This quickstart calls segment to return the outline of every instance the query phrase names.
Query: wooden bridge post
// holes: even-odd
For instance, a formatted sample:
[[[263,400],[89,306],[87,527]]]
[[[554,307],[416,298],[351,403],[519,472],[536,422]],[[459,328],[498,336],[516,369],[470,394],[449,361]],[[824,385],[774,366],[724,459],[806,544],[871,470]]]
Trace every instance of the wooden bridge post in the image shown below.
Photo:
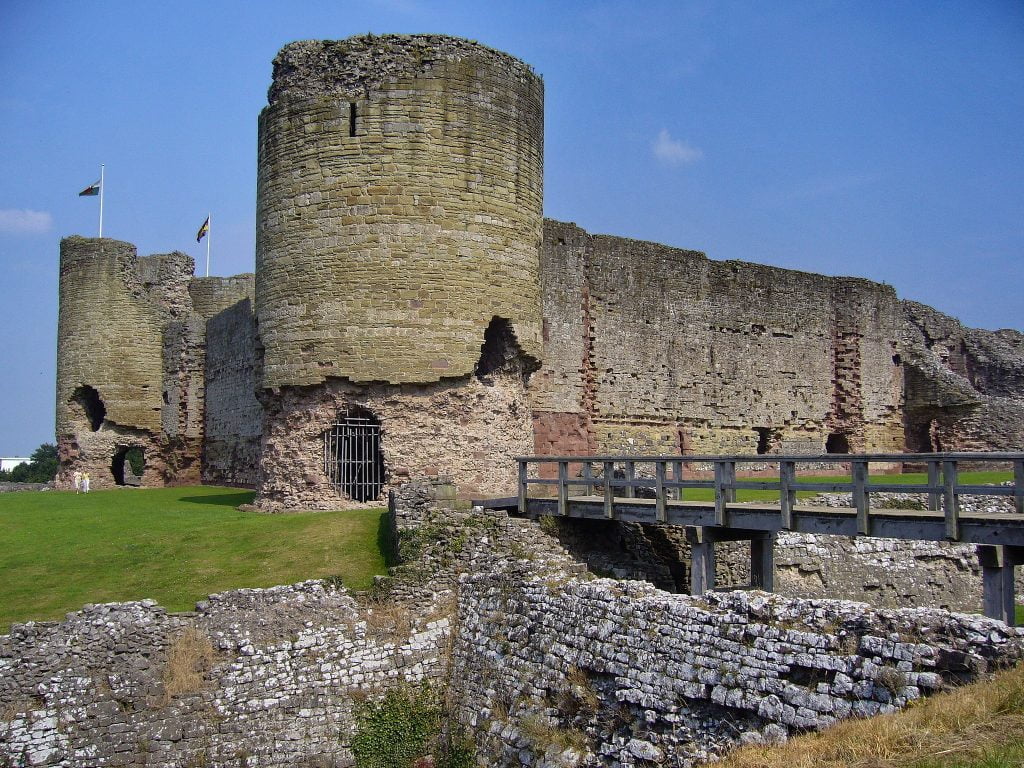
[[[624,462],[625,464],[625,478],[627,482],[625,490],[625,498],[636,498],[636,490],[632,483],[635,479],[635,461],[628,460]]]
[[[1024,460],[1017,459],[1014,463],[1014,498],[1015,510],[1017,514],[1024,514]]]
[[[796,461],[780,461],[780,501],[781,527],[786,530],[790,530],[792,526],[792,510],[796,503],[796,492],[795,488],[796,480]]]
[[[584,480],[588,481],[585,486],[585,495],[590,496],[594,495],[595,486],[592,482],[593,478],[593,474],[591,462],[588,460],[583,463],[582,474]]]
[[[675,459],[672,463],[673,473],[673,480],[680,483],[683,479],[683,462]],[[683,500],[683,488],[679,487],[674,490],[673,498],[677,500]]]
[[[852,495],[853,504],[857,514],[857,531],[859,535],[870,535],[869,496],[867,491],[868,475],[868,462],[861,460],[854,460],[851,464],[852,480],[853,484]]]
[[[751,538],[751,560],[750,564],[751,580],[751,587],[768,592],[774,592],[774,547],[776,536],[774,532],[767,532],[762,536]]]
[[[927,482],[929,486],[936,487],[941,486],[940,463],[938,460],[929,460],[927,464]],[[928,494],[928,510],[935,511],[939,511],[942,497],[941,491],[930,491]]]
[[[518,459],[518,477],[519,491],[518,495],[519,515],[527,515],[527,492],[528,462],[524,459]]]
[[[959,541],[959,502],[956,490],[958,479],[957,462],[953,460],[944,460],[943,465],[943,481],[944,485],[943,508],[946,526],[946,538],[953,541]]]
[[[704,592],[714,589],[715,583],[715,560],[714,541],[706,535],[702,528],[694,527],[687,527],[686,531],[688,540],[691,546],[691,553],[690,592],[691,596],[701,596]]]
[[[568,509],[568,461],[560,460],[558,463],[558,511],[559,515],[563,516],[567,515]]]
[[[664,485],[666,478],[666,461],[655,461],[656,487],[656,521],[663,523],[667,521],[666,506],[666,490]]]
[[[987,617],[999,620],[1011,626],[1015,624],[1014,566],[1024,564],[1024,547],[981,545],[977,549],[983,577],[983,611]]]
[[[737,464],[733,461],[717,460],[714,464],[715,505],[716,525],[723,526],[728,526],[726,503],[735,502],[736,494],[735,488],[728,487],[736,481],[735,468]]]
[[[612,483],[614,472],[614,462],[605,460],[603,463],[603,474],[604,514],[605,518],[610,519],[614,518],[613,492]]]

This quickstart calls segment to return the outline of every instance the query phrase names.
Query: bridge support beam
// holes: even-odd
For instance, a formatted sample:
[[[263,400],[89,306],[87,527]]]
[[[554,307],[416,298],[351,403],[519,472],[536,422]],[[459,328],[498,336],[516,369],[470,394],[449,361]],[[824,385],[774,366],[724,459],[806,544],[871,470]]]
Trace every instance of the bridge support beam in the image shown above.
[[[715,560],[714,541],[707,540],[691,544],[691,564],[690,595],[699,596],[705,592],[714,589],[715,583],[715,571],[716,567]]]
[[[761,535],[751,540],[751,558],[750,567],[752,588],[768,592],[774,592],[774,548],[776,536],[775,532],[763,532]]]
[[[772,592],[774,585],[774,545],[776,536],[774,532],[728,528],[687,526],[686,531],[686,538],[691,547],[690,594],[695,597],[715,588],[715,543],[722,541],[750,541],[750,558],[751,588]]]
[[[979,560],[982,567],[983,585],[983,610],[987,617],[997,619],[1011,626],[1015,624],[1015,603],[1014,566],[1024,564],[1024,547],[982,545],[977,548]]]

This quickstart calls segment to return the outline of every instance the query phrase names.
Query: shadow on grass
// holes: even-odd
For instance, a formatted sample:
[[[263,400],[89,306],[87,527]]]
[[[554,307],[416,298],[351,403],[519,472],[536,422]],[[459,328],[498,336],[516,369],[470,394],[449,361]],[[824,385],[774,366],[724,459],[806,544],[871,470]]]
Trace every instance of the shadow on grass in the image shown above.
[[[203,496],[195,496],[181,497],[180,501],[198,504],[211,505],[226,507],[236,507],[243,504],[251,504],[255,497],[255,491],[241,491],[241,492],[222,494]]]
[[[397,543],[394,538],[391,528],[389,517],[389,512],[385,510],[380,514],[377,531],[377,545],[384,559],[385,567],[390,568],[399,564],[397,554]]]

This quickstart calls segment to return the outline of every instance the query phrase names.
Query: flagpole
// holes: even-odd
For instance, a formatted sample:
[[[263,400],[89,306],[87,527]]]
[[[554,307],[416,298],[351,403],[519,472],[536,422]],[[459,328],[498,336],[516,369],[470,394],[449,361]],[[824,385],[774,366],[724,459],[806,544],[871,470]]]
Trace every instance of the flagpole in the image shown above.
[[[209,277],[210,251],[210,244],[212,237],[212,213],[208,213],[207,226],[207,242],[206,265],[206,277]]]
[[[103,238],[103,215],[104,193],[104,170],[105,166],[101,164],[100,195],[99,218],[99,238]]]

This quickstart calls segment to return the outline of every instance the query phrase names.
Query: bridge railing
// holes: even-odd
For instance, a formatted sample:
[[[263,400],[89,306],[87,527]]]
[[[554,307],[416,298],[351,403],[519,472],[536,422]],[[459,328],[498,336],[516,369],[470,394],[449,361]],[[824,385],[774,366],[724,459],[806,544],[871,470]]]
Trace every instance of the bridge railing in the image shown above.
[[[1024,514],[1024,453],[932,453],[912,454],[741,455],[635,456],[519,456],[519,510],[525,513],[531,486],[555,487],[559,514],[566,515],[570,496],[603,496],[605,517],[613,518],[615,499],[645,497],[654,499],[656,521],[666,522],[669,501],[684,501],[686,489],[714,489],[715,525],[728,526],[728,504],[736,501],[736,490],[776,491],[782,528],[790,529],[798,491],[852,493],[852,507],[856,510],[858,534],[869,535],[871,530],[870,494],[882,492],[926,493],[928,510],[943,512],[947,539],[959,540],[960,495],[1012,496],[1016,513]],[[959,481],[959,468],[963,465],[1013,468],[1011,485],[964,484]],[[885,475],[870,476],[870,465],[925,465],[928,482],[909,484],[884,482]],[[800,482],[797,468],[819,470],[824,465],[848,465],[849,482]],[[744,479],[737,476],[737,467],[757,468],[777,464],[777,479]],[[695,471],[693,466],[711,467],[711,477],[701,478],[708,470]],[[532,476],[531,465],[538,470]]]

